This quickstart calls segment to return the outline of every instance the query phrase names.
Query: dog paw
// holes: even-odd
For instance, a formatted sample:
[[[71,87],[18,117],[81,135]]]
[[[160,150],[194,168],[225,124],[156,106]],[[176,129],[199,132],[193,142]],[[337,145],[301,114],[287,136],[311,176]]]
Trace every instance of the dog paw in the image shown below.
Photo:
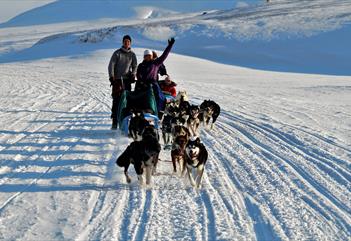
[[[131,183],[131,178],[126,178],[127,183]]]

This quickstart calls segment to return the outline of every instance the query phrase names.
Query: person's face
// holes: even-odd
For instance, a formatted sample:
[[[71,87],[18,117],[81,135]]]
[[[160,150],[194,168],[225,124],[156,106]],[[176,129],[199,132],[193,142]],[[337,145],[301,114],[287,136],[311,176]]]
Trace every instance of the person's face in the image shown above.
[[[152,59],[152,55],[145,55],[144,58],[145,61],[151,61]]]
[[[123,47],[127,49],[129,49],[131,46],[131,41],[128,39],[124,39],[123,43]]]

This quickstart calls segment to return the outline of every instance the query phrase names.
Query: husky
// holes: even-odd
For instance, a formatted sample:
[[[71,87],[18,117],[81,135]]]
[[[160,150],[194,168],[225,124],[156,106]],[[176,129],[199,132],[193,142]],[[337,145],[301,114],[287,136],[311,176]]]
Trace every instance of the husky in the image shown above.
[[[173,140],[172,131],[172,127],[173,127],[172,123],[173,119],[178,117],[179,115],[179,109],[175,102],[170,102],[166,104],[165,113],[164,111],[165,115],[163,116],[162,125],[162,134],[164,145],[164,150],[168,150],[171,149],[171,145]]]
[[[210,123],[211,118],[212,118],[211,129],[213,129],[215,123],[220,113],[220,107],[218,104],[211,100],[206,100],[200,104],[200,113],[201,111],[200,118],[200,119],[203,124],[206,128],[208,128]]]
[[[145,140],[156,139],[159,143],[159,134],[157,129],[152,125],[147,125],[149,126],[146,126],[142,134],[142,139]],[[154,156],[154,158],[152,168],[152,175],[155,175],[156,173],[157,166],[159,158],[159,154],[158,154]]]
[[[172,160],[173,168],[173,172],[176,173],[177,171],[177,162],[181,170],[180,171],[181,175],[183,176],[185,169],[186,171],[185,154],[185,148],[188,141],[189,136],[187,135],[178,135],[175,139],[172,146],[171,156]]]
[[[183,125],[174,125],[172,128],[172,135],[174,140],[179,136],[186,136],[189,140],[190,136],[190,133],[187,127]]]
[[[131,183],[131,178],[128,174],[128,169],[130,164],[133,164],[138,177],[139,184],[143,186],[144,182],[143,177],[144,169],[146,174],[146,183],[148,186],[151,182],[151,178],[155,160],[158,160],[158,156],[160,152],[161,148],[159,143],[157,139],[150,135],[144,138],[140,141],[133,141],[119,157],[117,158],[116,163],[119,167],[124,167],[124,172],[126,179],[127,183]]]
[[[164,145],[164,150],[168,150],[171,145],[171,144],[173,140],[172,135],[172,116],[167,115],[165,116],[164,117],[162,123],[162,134]]]
[[[133,138],[134,141],[140,141],[142,138],[142,134],[144,131],[145,127],[149,125],[149,122],[145,119],[144,114],[142,111],[133,111],[132,114],[132,116],[130,120],[128,128],[129,136]]]
[[[187,101],[182,101],[179,105],[179,115],[178,117],[182,120],[184,121],[184,125],[186,123],[190,115],[190,103]]]
[[[195,105],[191,105],[190,108],[190,115],[187,121],[187,126],[189,130],[192,137],[198,136],[198,131],[200,124],[199,113],[200,115],[200,110],[199,106]]]
[[[186,165],[188,176],[190,183],[193,187],[201,188],[201,185],[206,163],[208,158],[208,153],[205,147],[201,142],[199,138],[198,137],[195,139],[193,138],[189,140],[186,146],[185,151],[186,155],[185,156]],[[195,179],[193,176],[193,170],[196,170],[196,174]]]
[[[182,102],[185,101],[189,101],[189,99],[187,95],[187,93],[184,89],[183,91],[178,91],[178,93],[176,97],[176,101],[178,105]]]

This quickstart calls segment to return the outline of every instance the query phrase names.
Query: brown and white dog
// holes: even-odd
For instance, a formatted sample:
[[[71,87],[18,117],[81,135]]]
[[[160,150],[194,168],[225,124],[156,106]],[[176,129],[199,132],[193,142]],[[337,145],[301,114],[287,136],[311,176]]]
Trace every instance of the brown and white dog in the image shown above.
[[[190,133],[187,127],[183,125],[175,125],[172,127],[172,131],[173,139],[176,139],[177,136],[186,136],[189,140],[190,136]]]
[[[178,105],[182,102],[185,101],[189,101],[189,99],[187,95],[187,92],[184,90],[180,91],[178,91],[178,93],[176,97],[176,101]]]
[[[186,170],[185,155],[185,150],[188,140],[188,136],[186,135],[178,135],[174,140],[172,147],[171,156],[173,167],[173,172],[176,173],[177,171],[177,166],[178,164],[181,175],[183,175],[185,170]]]
[[[175,125],[172,129],[173,141],[171,154],[173,167],[173,172],[177,172],[176,166],[178,162],[182,174],[183,172],[184,174],[185,166],[184,158],[185,154],[185,148],[188,141],[190,137],[190,133],[187,127],[186,127],[182,125]]]
[[[193,137],[191,140],[189,140],[186,146],[185,152],[186,152],[185,158],[188,176],[191,185],[198,188],[201,188],[201,185],[205,168],[205,165],[207,161],[208,157],[208,153],[205,147],[201,142],[199,138],[194,139]],[[195,170],[196,174],[195,179],[193,175],[193,170]]]

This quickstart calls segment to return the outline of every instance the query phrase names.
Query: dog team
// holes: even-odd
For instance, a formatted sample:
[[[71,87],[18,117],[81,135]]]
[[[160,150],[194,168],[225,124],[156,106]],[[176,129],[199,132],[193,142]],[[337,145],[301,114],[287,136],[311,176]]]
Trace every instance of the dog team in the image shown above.
[[[174,172],[177,172],[177,164],[182,176],[187,172],[191,185],[200,188],[205,166],[208,156],[207,150],[200,140],[199,135],[200,122],[207,128],[212,128],[220,112],[220,106],[213,101],[207,99],[200,105],[191,105],[185,91],[181,91],[176,95],[175,84],[170,78],[163,63],[169,54],[175,42],[174,38],[168,39],[168,45],[160,57],[157,56],[156,52],[149,50],[145,50],[143,62],[138,65],[135,53],[131,49],[132,38],[128,35],[124,35],[122,43],[122,47],[114,52],[112,56],[108,67],[109,75],[109,79],[112,89],[112,129],[117,129],[118,123],[117,118],[121,97],[125,91],[131,91],[131,84],[135,83],[134,93],[141,93],[147,90],[151,87],[155,98],[159,118],[162,125],[162,133],[164,150],[170,150]],[[147,185],[151,183],[151,178],[156,172],[156,168],[161,148],[158,126],[153,125],[145,118],[144,113],[147,110],[131,109],[132,115],[128,124],[128,136],[134,140],[117,159],[116,164],[123,168],[127,183],[131,183],[131,179],[128,173],[128,168],[132,163],[138,176],[139,183],[143,185],[144,181],[143,175],[145,171],[146,183]],[[159,81],[159,75],[163,76],[167,76],[164,81]],[[197,173],[193,176],[193,171]]]
[[[164,150],[170,151],[173,169],[174,174],[179,172],[182,177],[186,174],[192,186],[200,188],[208,156],[207,150],[200,140],[199,134],[200,124],[208,129],[212,129],[220,113],[220,106],[211,100],[205,100],[199,106],[190,104],[187,95],[185,91],[180,91],[175,100],[167,103],[161,123],[162,135]],[[128,173],[129,165],[133,164],[138,177],[138,181],[142,186],[144,183],[144,172],[147,185],[151,184],[151,177],[155,174],[161,148],[159,130],[144,118],[143,112],[139,110],[134,110],[129,123],[129,136],[134,140],[117,159],[117,165],[124,168],[124,172],[127,182],[130,183],[131,179]]]

